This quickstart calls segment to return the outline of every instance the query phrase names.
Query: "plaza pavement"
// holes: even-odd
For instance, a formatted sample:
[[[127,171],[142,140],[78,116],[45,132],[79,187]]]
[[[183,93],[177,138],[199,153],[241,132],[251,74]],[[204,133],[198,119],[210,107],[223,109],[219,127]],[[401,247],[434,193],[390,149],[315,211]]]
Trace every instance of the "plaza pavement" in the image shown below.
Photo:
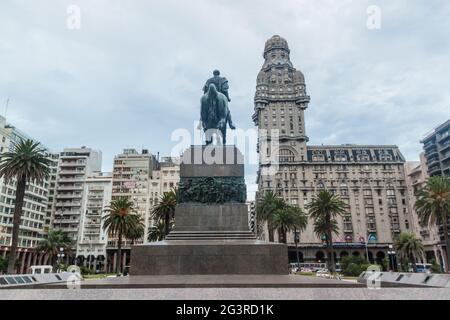
[[[80,286],[52,285],[30,289],[0,289],[0,299],[20,300],[25,299],[60,300],[173,300],[201,300],[205,299],[220,300],[360,300],[429,300],[433,299],[450,300],[450,289],[415,287],[395,287],[375,289],[370,289],[359,283],[348,281],[331,280],[317,277],[285,275],[278,276],[236,275],[205,276],[200,274],[191,276],[136,276],[117,278],[109,278],[98,280],[86,280],[81,282]]]

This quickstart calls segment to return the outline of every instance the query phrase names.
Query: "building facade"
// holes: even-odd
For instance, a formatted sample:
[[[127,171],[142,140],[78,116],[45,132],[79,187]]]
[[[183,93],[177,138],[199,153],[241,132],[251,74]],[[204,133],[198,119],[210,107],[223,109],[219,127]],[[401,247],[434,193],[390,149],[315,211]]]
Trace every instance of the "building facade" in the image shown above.
[[[77,244],[76,254],[78,263],[85,266],[94,271],[99,272],[106,271],[106,259],[107,235],[103,227],[104,219],[101,218],[107,214],[106,210],[111,201],[112,193],[112,173],[95,172],[86,178],[84,186],[84,194],[86,195],[82,206],[82,213],[80,221],[80,225],[79,238]]]
[[[149,217],[150,213],[149,192],[149,181],[152,175],[153,170],[156,169],[156,157],[144,149],[140,152],[134,149],[124,149],[124,152],[114,157],[113,171],[112,200],[121,197],[126,197],[133,201],[135,207],[136,213],[140,215],[145,226],[145,230],[148,230],[150,221]],[[110,271],[115,270],[117,261],[117,237],[109,237],[107,245],[107,263]],[[129,262],[131,241],[124,239],[122,245],[122,270]],[[135,242],[137,244],[144,242],[145,236],[144,238]]]
[[[76,253],[78,241],[80,242],[82,221],[84,213],[84,204],[87,199],[87,192],[85,186],[87,178],[95,173],[101,171],[101,165],[102,157],[101,152],[90,148],[83,147],[79,148],[66,148],[59,155],[56,185],[56,193],[55,197],[56,201],[54,205],[53,226],[54,229],[65,231],[72,240],[74,244],[73,250]]]
[[[122,154],[117,155],[114,160],[112,198],[125,196],[132,200],[135,204],[136,212],[140,215],[145,226],[145,233],[142,239],[135,241],[135,244],[143,243],[147,243],[148,233],[153,224],[151,212],[153,207],[158,204],[160,198],[164,193],[176,188],[179,182],[179,159],[173,159],[169,157],[163,157],[160,161],[159,156],[155,156],[144,149],[140,153],[134,149],[125,149]],[[117,261],[117,239],[109,236],[107,248],[107,267],[109,271],[115,270]],[[129,264],[131,241],[123,239],[122,250],[122,268]]]
[[[444,123],[432,130],[422,141],[425,154],[426,162],[429,176],[450,176],[450,119]]]
[[[34,249],[38,242],[43,239],[46,233],[46,228],[45,228],[49,198],[50,181],[46,180],[41,183],[31,182],[27,183],[21,220],[17,257],[19,263],[18,272],[25,272],[30,265],[45,262],[45,257],[35,254]],[[2,177],[0,180],[0,256],[6,259],[11,243],[13,217],[15,201],[16,180],[6,181]],[[9,152],[13,150],[13,143],[18,142],[22,139],[29,139],[30,137],[15,127],[6,123],[6,119],[0,116],[0,153]]]
[[[307,144],[309,139],[305,131],[305,113],[311,98],[307,95],[304,75],[293,67],[290,57],[290,51],[286,40],[278,36],[274,36],[266,42],[263,56],[265,60],[262,68],[257,77],[257,83],[254,101],[255,111],[253,118],[259,132],[258,150],[260,161],[257,181],[258,185],[257,199],[270,190],[282,197],[290,204],[304,208],[318,191],[325,188],[339,194],[347,206],[347,213],[338,219],[340,234],[334,238],[337,259],[350,255],[367,256],[370,261],[382,263],[396,235],[402,231],[411,229],[404,169],[405,160],[397,147],[392,145],[348,145],[312,146]],[[311,219],[307,229],[301,233],[299,241],[300,259],[306,262],[323,262],[326,258],[325,244],[314,233]],[[290,260],[295,261],[296,256],[293,233],[288,235]]]
[[[445,251],[442,246],[444,244],[439,234],[437,226],[422,226],[414,206],[417,192],[425,185],[426,181],[429,178],[425,155],[423,152],[420,156],[420,161],[409,161],[405,163],[406,185],[407,183],[408,196],[409,212],[411,212],[412,231],[419,237],[421,238],[424,245],[424,254],[420,261],[426,263],[431,263],[434,259],[441,267],[445,267]]]

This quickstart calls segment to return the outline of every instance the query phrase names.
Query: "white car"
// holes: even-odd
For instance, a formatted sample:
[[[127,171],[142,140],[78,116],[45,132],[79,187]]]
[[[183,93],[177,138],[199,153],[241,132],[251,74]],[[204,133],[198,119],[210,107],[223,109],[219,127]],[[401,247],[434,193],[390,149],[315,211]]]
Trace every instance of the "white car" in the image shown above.
[[[319,277],[330,278],[331,276],[328,270],[329,269],[321,269],[316,272],[316,276]]]

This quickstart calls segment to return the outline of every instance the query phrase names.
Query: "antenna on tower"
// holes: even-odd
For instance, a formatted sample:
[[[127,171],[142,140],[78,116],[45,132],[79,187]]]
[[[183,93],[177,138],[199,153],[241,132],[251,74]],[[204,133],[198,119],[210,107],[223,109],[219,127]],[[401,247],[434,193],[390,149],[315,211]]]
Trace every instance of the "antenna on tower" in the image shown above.
[[[9,104],[10,98],[8,97],[6,101],[5,110],[4,115],[5,119],[7,115],[7,112]]]

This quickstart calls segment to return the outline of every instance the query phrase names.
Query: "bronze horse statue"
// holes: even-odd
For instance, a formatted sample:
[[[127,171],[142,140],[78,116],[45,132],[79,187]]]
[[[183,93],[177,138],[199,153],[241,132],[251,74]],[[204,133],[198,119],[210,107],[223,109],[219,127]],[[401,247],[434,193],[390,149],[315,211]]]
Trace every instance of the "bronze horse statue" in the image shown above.
[[[236,129],[231,119],[231,115],[228,106],[228,100],[226,96],[220,92],[217,91],[216,85],[210,82],[207,92],[201,97],[201,123],[206,136],[205,141],[207,145],[211,144],[213,139],[212,134],[220,131],[221,135],[222,145],[226,145],[226,131],[227,123],[231,129]]]

